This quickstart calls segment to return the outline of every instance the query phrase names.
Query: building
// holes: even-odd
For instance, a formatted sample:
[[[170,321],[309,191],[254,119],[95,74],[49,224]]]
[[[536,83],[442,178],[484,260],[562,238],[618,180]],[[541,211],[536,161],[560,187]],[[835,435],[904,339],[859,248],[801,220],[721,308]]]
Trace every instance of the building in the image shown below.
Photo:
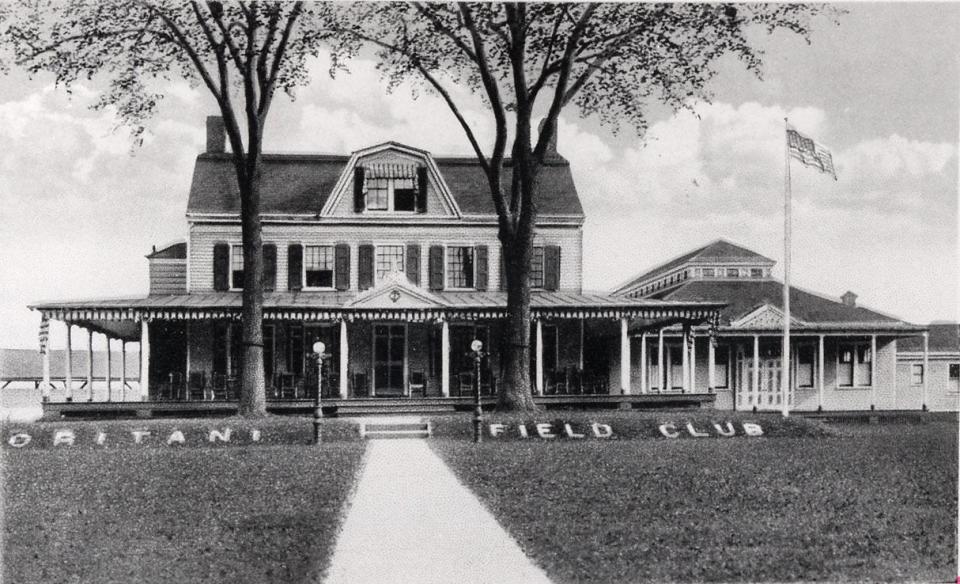
[[[346,155],[264,154],[262,188],[263,257],[265,269],[264,354],[268,398],[275,404],[310,399],[318,391],[317,368],[311,361],[313,342],[322,339],[331,355],[322,384],[324,397],[345,400],[411,397],[446,399],[472,394],[476,381],[468,351],[472,339],[481,339],[491,355],[484,361],[478,385],[491,393],[499,379],[500,333],[506,314],[496,216],[483,171],[475,158],[447,158],[391,141]],[[226,152],[222,120],[207,119],[207,151],[197,157],[186,210],[187,238],[149,253],[150,291],[147,297],[53,302],[31,306],[44,317],[87,330],[87,346],[93,333],[140,344],[142,399],[152,402],[223,402],[235,399],[240,371],[240,315],[243,272],[238,190],[231,155]],[[582,232],[584,216],[568,164],[553,148],[543,168],[531,279],[532,292],[533,384],[536,394],[586,394],[611,397],[631,395],[630,361],[629,329],[638,326],[700,325],[716,317],[719,303],[711,301],[679,301],[585,293],[582,289]],[[43,383],[49,401],[73,402],[73,372],[68,371],[62,401]],[[703,402],[714,398],[703,390]]]
[[[783,284],[770,276],[775,261],[722,238],[634,276],[611,292],[617,296],[685,302],[719,301],[725,304],[713,329],[706,325],[674,326],[657,330],[634,327],[631,331],[633,375],[640,380],[640,392],[716,392],[716,408],[743,410],[782,409],[782,382]],[[957,409],[957,377],[960,373],[960,349],[956,325],[930,327],[931,349],[924,348],[927,329],[856,304],[856,295],[848,291],[837,299],[791,286],[791,386],[787,394],[790,409],[804,411]]]

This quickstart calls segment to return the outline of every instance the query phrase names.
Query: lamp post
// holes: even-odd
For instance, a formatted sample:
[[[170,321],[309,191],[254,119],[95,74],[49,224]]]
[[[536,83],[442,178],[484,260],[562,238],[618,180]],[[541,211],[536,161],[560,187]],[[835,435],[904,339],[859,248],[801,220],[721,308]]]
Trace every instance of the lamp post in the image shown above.
[[[318,365],[318,381],[317,390],[315,398],[313,419],[314,429],[314,443],[318,445],[321,441],[321,421],[323,417],[321,397],[322,391],[322,383],[323,361],[330,356],[325,353],[325,344],[320,341],[316,341],[312,346]]]
[[[475,407],[473,423],[474,429],[474,442],[478,443],[482,442],[482,408],[480,396],[480,391],[481,385],[480,381],[481,361],[484,356],[483,347],[483,343],[478,339],[474,339],[471,344],[471,348],[475,365]]]

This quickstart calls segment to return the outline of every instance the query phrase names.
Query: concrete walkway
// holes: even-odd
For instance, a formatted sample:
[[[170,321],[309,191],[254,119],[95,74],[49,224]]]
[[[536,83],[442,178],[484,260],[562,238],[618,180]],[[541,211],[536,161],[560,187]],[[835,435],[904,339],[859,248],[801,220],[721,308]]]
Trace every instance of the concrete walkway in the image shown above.
[[[376,440],[370,442],[366,463],[346,520],[336,545],[326,584],[403,583],[474,583],[523,584],[550,583],[545,574],[526,557],[519,547],[470,491],[463,486],[423,440]]]

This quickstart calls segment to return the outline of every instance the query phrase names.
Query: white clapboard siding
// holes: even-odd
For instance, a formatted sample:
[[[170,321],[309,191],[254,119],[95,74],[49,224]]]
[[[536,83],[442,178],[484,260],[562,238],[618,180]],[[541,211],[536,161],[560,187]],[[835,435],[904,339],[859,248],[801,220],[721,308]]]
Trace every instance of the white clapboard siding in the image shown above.
[[[187,273],[187,259],[149,259],[149,268],[150,294],[181,294],[187,291],[186,277]]]
[[[499,290],[501,266],[500,247],[496,225],[472,225],[459,223],[452,225],[384,225],[274,224],[268,223],[263,226],[263,242],[277,245],[277,290],[287,290],[287,248],[290,243],[300,243],[304,245],[331,245],[347,242],[350,246],[350,288],[356,291],[358,284],[358,246],[363,243],[378,245],[405,245],[409,243],[419,243],[421,247],[421,286],[426,288],[429,282],[428,265],[429,249],[430,245],[487,245],[489,249],[488,264],[489,275],[488,290]],[[221,223],[193,223],[190,229],[189,262],[191,292],[213,291],[213,247],[216,242],[241,243],[240,225]],[[557,245],[561,247],[560,289],[580,291],[582,284],[582,230],[577,224],[538,227],[534,245]]]

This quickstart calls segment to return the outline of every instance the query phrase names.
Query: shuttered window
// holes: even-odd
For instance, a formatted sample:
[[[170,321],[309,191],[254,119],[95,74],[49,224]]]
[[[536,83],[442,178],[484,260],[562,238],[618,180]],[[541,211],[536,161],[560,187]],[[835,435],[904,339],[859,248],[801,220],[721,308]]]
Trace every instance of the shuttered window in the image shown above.
[[[229,264],[230,246],[226,243],[215,243],[213,251],[213,280],[214,290],[219,291],[225,291],[229,289]]]
[[[544,288],[544,249],[541,245],[533,248],[531,256],[531,262],[529,278],[530,286],[532,288]]]
[[[243,288],[244,274],[243,265],[243,250],[242,245],[232,245],[230,256],[230,283],[231,289],[240,290]]]
[[[335,283],[336,289],[342,291],[350,289],[350,244],[342,243],[335,245],[335,262],[336,266]]]
[[[276,244],[268,243],[263,245],[262,251],[263,261],[263,287],[264,291],[274,291],[276,288],[276,275],[277,253]]]
[[[333,246],[304,246],[304,282],[306,288],[334,288],[334,281],[335,260]]]
[[[422,213],[426,212],[426,181],[427,177],[426,168],[403,164],[375,163],[356,168],[354,179],[354,204],[356,212],[369,211],[379,211],[409,213],[417,212]]]
[[[453,246],[446,249],[446,260],[447,282],[448,288],[454,289],[459,288],[463,289],[466,288],[470,289],[474,288],[475,276],[474,248],[465,246]]]
[[[373,245],[367,244],[361,244],[358,249],[358,286],[360,290],[365,290],[373,287],[374,265],[374,250]]]
[[[288,247],[288,289],[292,291],[298,291],[302,289],[302,271],[303,247],[299,244],[290,244]]]
[[[420,271],[421,267],[420,254],[420,244],[408,244],[406,250],[406,273],[408,281],[418,286],[420,285]]]
[[[561,254],[560,246],[549,245],[544,247],[544,289],[554,291],[559,289],[560,276]]]
[[[396,272],[404,272],[404,257],[405,253],[404,246],[394,245],[387,245],[376,247],[376,277],[378,282],[389,274]]]
[[[444,290],[444,247],[439,245],[430,246],[429,265],[429,288],[432,290]]]

